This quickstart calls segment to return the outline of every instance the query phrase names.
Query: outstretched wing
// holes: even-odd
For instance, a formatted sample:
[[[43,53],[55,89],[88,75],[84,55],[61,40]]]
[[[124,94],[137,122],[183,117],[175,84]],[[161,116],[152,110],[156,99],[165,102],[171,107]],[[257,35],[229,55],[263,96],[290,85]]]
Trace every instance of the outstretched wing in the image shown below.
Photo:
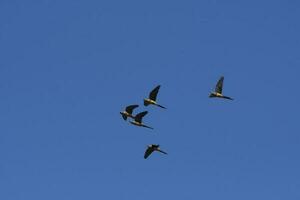
[[[127,113],[132,114],[133,110],[139,106],[140,105],[130,105],[128,106],[127,106],[125,110],[126,110]]]
[[[149,95],[149,99],[154,100],[152,101],[156,101],[157,95],[159,91],[160,87],[160,85],[159,85],[153,89],[150,93]]]
[[[151,153],[155,150],[151,147],[148,147],[144,154],[144,159],[147,159],[150,154],[153,154]]]
[[[218,81],[216,85],[215,92],[221,94],[222,94],[222,91],[224,78],[223,75]]]
[[[139,123],[142,123],[142,119],[148,112],[149,111],[145,111],[140,113],[139,113],[136,115],[134,120]]]

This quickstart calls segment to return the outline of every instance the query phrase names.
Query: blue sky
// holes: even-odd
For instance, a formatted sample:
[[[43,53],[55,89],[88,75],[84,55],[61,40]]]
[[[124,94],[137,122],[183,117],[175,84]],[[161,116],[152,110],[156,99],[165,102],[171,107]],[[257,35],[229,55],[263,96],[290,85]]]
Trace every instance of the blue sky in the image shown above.
[[[122,1],[44,0],[40,1],[0,0],[0,7],[0,162],[0,199],[11,200],[48,200],[111,199],[140,200],[157,199],[254,200],[296,200],[300,199],[300,153],[299,102],[300,46],[299,1],[226,1],[215,0],[193,1],[146,1],[136,0]],[[143,120],[155,130],[135,127],[123,121],[119,113],[127,104],[140,104],[138,111],[148,110],[149,114]],[[224,94],[234,97],[234,101],[209,99],[208,95],[221,75],[225,75]],[[159,102],[168,110],[142,106],[142,99],[158,84],[162,85],[158,98]],[[169,155],[154,154],[147,160],[143,159],[144,149],[150,143],[158,143]]]

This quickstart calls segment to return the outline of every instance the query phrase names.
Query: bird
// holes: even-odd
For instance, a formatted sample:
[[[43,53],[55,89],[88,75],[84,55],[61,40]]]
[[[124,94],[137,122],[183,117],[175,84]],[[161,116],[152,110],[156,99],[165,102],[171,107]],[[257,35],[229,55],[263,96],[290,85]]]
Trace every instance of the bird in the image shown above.
[[[126,107],[125,110],[125,111],[120,112],[120,113],[125,121],[126,121],[128,117],[133,118],[135,117],[132,115],[134,109],[138,107],[140,105],[130,105]]]
[[[221,76],[216,85],[215,90],[215,91],[210,93],[209,97],[212,98],[216,97],[217,98],[222,98],[226,99],[233,100],[233,98],[226,96],[225,97],[222,93],[223,85],[224,78],[225,77]]]
[[[138,113],[134,118],[133,117],[134,121],[130,121],[131,124],[138,126],[147,128],[152,129],[153,129],[153,128],[146,125],[142,123],[142,119],[148,112],[149,111],[145,111],[140,113]]]
[[[165,109],[167,108],[163,106],[158,104],[156,101],[157,95],[159,91],[160,87],[160,85],[156,86],[151,92],[150,91],[149,98],[145,98],[144,101],[144,105],[146,106],[150,105],[154,105],[164,109]]]
[[[162,152],[160,153],[166,154],[167,154],[167,153],[161,150],[160,150],[159,146],[161,145],[155,144],[150,144],[152,145],[148,145],[146,150],[144,154],[144,159],[146,159],[155,151]]]

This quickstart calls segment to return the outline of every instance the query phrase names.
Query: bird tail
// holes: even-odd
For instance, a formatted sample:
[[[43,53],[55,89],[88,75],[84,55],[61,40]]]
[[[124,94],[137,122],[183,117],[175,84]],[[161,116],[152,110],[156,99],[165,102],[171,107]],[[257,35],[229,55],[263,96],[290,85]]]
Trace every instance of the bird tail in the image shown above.
[[[168,154],[166,152],[159,149],[160,150],[156,150],[164,154]]]
[[[227,96],[223,96],[223,98],[231,100],[235,100],[232,98]]]
[[[158,107],[165,109],[167,109],[167,108],[161,105],[157,104]]]
[[[150,129],[155,129],[151,127],[146,125],[143,125],[143,127]]]

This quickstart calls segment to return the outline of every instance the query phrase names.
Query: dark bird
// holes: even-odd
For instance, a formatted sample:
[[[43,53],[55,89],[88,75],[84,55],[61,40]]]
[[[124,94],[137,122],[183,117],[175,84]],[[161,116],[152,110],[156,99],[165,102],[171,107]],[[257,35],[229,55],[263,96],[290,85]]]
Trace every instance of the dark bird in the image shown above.
[[[145,98],[144,101],[144,105],[147,106],[153,104],[151,105],[155,105],[162,108],[167,109],[164,106],[160,105],[156,102],[158,91],[159,93],[160,85],[159,85],[156,87],[150,92],[149,97],[150,98]]]
[[[142,123],[142,119],[148,112],[149,111],[146,111],[139,113],[134,117],[134,121],[130,121],[131,124],[138,126],[147,128],[152,129],[153,129],[153,128],[146,125]]]
[[[135,117],[132,115],[134,109],[138,107],[138,105],[130,105],[126,107],[125,110],[125,111],[120,112],[120,113],[125,121],[126,120],[127,120],[128,117],[133,118]]]
[[[215,88],[215,91],[210,93],[209,97],[212,98],[216,97],[217,98],[222,98],[226,99],[233,100],[233,98],[226,96],[225,96],[222,94],[223,86],[224,77],[222,76],[218,81]]]
[[[157,145],[155,144],[150,144],[152,145],[148,145],[146,150],[144,154],[144,159],[147,159],[149,155],[150,155],[155,151],[162,152],[160,153],[166,154],[167,154],[167,153],[161,150],[160,149],[158,143]]]

